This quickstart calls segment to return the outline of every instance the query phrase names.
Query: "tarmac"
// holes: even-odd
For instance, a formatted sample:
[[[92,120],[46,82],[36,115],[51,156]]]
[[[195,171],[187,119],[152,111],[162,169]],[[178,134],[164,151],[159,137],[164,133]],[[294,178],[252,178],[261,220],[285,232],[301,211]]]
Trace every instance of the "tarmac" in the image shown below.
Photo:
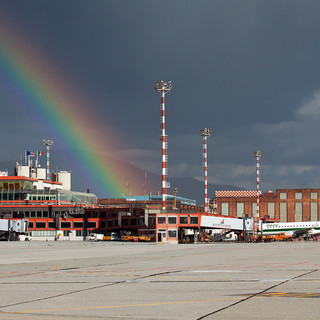
[[[55,319],[69,320],[80,319],[150,319],[155,320],[180,319],[320,319],[320,242],[232,243],[177,244],[102,242],[73,242],[69,241],[41,242],[31,241],[29,242],[0,242],[0,319],[48,320]]]

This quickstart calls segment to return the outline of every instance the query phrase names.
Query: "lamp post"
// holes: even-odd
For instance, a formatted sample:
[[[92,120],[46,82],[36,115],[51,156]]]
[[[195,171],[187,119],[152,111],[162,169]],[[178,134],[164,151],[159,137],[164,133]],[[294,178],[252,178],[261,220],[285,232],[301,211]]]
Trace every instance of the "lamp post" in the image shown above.
[[[255,218],[259,218],[260,214],[259,198],[260,194],[260,159],[262,155],[262,152],[260,151],[255,151],[257,152],[253,152],[253,155],[256,159],[256,167],[257,181],[256,179],[257,187],[257,206]]]
[[[260,217],[260,204],[259,200],[260,194],[260,159],[262,155],[262,152],[258,150],[259,151],[253,152],[253,155],[256,159],[256,175],[257,181],[256,179],[257,187],[257,197],[256,201],[257,201],[256,207],[256,212],[255,216],[253,213],[254,225],[253,232],[255,237],[256,235],[256,226],[255,226]]]
[[[49,150],[50,148],[53,144],[53,140],[51,140],[43,139],[43,144],[46,148],[47,154],[47,180],[51,179],[50,178],[49,160]]]
[[[161,94],[161,104],[160,108],[161,112],[161,116],[160,120],[161,126],[161,138],[160,138],[162,142],[162,209],[165,210],[166,208],[166,189],[169,188],[169,185],[166,178],[167,178],[167,136],[165,130],[165,94],[169,92],[170,91],[172,87],[171,85],[171,81],[163,81],[157,80],[155,83],[155,88],[157,92]]]
[[[211,136],[211,130],[210,128],[206,128],[202,130],[201,131],[201,135],[203,138],[203,163],[204,175],[205,193],[205,213],[208,213],[208,205],[207,186],[207,138]]]

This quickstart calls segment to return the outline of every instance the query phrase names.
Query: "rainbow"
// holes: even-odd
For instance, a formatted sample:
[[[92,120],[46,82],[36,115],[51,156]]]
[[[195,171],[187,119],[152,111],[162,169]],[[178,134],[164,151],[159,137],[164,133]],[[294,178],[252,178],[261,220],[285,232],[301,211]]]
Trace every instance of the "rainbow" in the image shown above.
[[[36,126],[41,122],[43,131],[52,132],[56,138],[72,152],[69,156],[72,160],[83,173],[85,181],[89,181],[93,187],[90,191],[97,193],[104,197],[118,197],[126,193],[125,183],[121,179],[121,169],[108,157],[102,156],[101,151],[112,151],[117,143],[114,133],[109,131],[107,125],[100,121],[98,115],[92,114],[91,109],[84,103],[82,98],[62,76],[58,73],[56,68],[34,44],[11,26],[4,25],[3,18],[0,24],[0,80],[10,98],[19,104],[23,110],[32,115],[30,119],[32,125]]]

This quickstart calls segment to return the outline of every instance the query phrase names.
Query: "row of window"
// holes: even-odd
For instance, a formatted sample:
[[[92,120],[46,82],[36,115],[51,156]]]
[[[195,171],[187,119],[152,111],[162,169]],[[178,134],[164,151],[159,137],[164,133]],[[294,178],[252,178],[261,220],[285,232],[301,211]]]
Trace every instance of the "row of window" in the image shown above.
[[[48,224],[48,228],[56,228],[56,223],[54,222],[48,222],[44,221],[36,222],[29,221],[29,228],[31,229],[35,228],[36,229],[46,229]],[[80,221],[61,221],[61,228],[66,229],[83,229],[84,227],[84,222]],[[106,227],[110,228],[119,226],[118,219],[114,220],[103,221],[100,221],[100,228],[106,228]],[[121,222],[121,226],[137,226],[138,220],[135,218],[122,218]],[[97,228],[97,223],[95,222],[90,221],[86,223],[86,227],[91,229],[92,228]],[[145,224],[144,217],[140,217],[139,222],[140,226]],[[149,225],[154,225],[154,217],[149,217]],[[43,217],[45,217],[44,214]]]
[[[36,237],[54,237],[57,235],[57,231],[49,230],[37,230],[36,231],[32,231],[28,234],[31,236]],[[78,237],[89,236],[89,234],[93,231],[90,231],[76,230],[76,236]],[[71,231],[63,231],[63,236],[69,236],[70,232]]]
[[[95,218],[113,218],[118,217],[119,212],[117,211],[87,211],[88,217]],[[138,211],[134,210],[133,211],[132,215],[142,214],[142,211]]]
[[[168,229],[168,238],[177,238],[177,230],[175,229]],[[161,233],[163,238],[166,238],[166,230],[164,229],[158,229],[158,233]]]
[[[295,199],[299,200],[303,199],[303,193],[301,192],[296,192],[295,195]],[[310,199],[314,200],[317,199],[318,199],[318,193],[316,192],[311,192],[310,195]],[[279,193],[279,199],[282,200],[287,200],[287,193]]]
[[[175,216],[158,216],[157,219],[157,223],[160,224],[177,224],[177,217]],[[198,225],[199,221],[199,220],[198,216],[190,216],[190,224],[197,225]],[[179,219],[179,224],[189,224],[188,221],[188,216],[180,216]]]
[[[56,223],[54,222],[39,221],[35,222],[29,221],[28,224],[28,229],[55,229],[56,227]],[[62,229],[83,229],[84,227],[84,222],[78,221],[70,222],[72,221],[62,221],[60,225]],[[89,229],[94,229],[98,226],[96,226],[96,222],[87,222],[85,226]]]
[[[303,202],[296,202],[294,207],[294,211],[295,221],[299,222],[303,220],[303,213],[308,214],[307,212],[303,212]],[[310,202],[310,221],[318,221],[318,202]],[[281,222],[287,221],[287,204],[284,202],[279,202],[279,212],[280,218],[279,216]],[[245,211],[244,202],[238,202],[236,208],[236,217],[243,217],[246,212]],[[275,203],[267,203],[267,214],[271,219],[275,217]],[[221,214],[227,216],[229,215],[229,203],[221,203]],[[252,214],[256,213],[257,205],[256,203],[252,203]]]

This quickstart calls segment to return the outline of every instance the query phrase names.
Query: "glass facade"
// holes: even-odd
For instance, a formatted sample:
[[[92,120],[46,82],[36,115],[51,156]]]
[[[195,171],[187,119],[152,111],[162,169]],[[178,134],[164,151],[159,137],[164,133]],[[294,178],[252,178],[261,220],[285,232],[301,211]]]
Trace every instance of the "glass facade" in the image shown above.
[[[97,198],[95,194],[89,193],[72,191],[60,190],[45,190],[43,189],[39,190],[37,189],[33,190],[5,189],[0,189],[0,201],[4,202],[7,201],[31,201],[36,202],[51,201],[64,202],[90,204],[97,204]]]

